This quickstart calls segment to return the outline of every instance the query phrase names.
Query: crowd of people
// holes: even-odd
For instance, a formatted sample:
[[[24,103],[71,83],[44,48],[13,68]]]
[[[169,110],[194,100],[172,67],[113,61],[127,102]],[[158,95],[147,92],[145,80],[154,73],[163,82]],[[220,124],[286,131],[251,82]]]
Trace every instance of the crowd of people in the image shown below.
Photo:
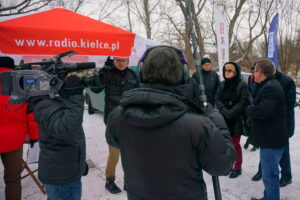
[[[260,161],[257,174],[252,177],[253,181],[263,180],[264,188],[264,196],[250,200],[280,200],[280,188],[292,183],[292,178],[289,148],[289,138],[293,136],[295,127],[294,110],[296,98],[296,87],[294,81],[275,67],[273,62],[267,59],[257,60],[252,67],[253,71],[247,82],[242,78],[240,65],[233,61],[225,63],[223,67],[222,82],[216,72],[211,69],[211,61],[208,57],[201,60],[201,78],[197,72],[190,77],[187,62],[182,51],[170,46],[157,46],[147,49],[139,63],[139,75],[128,67],[129,57],[107,57],[104,67],[94,74],[95,78],[90,90],[97,93],[105,90],[105,99],[104,122],[106,126],[106,138],[108,145],[108,157],[105,174],[106,178],[105,188],[112,194],[121,193],[121,188],[115,184],[115,171],[120,155],[124,174],[124,184],[123,189],[127,191],[128,200],[207,200],[206,186],[203,176],[203,170],[213,176],[227,176],[232,179],[242,176],[243,151],[240,142],[242,134],[248,136],[244,149],[250,144],[259,149]],[[88,174],[88,166],[85,161],[86,155],[85,134],[82,126],[84,105],[83,86],[80,79],[74,75],[66,76],[59,98],[51,99],[47,96],[31,97],[27,103],[20,105],[9,105],[7,96],[0,95],[1,120],[0,125],[0,154],[4,168],[5,196],[7,200],[21,200],[21,190],[22,147],[27,134],[31,144],[39,141],[40,149],[38,178],[46,189],[48,200],[80,200],[82,191],[81,177]],[[3,55],[0,59],[0,72],[14,70],[14,59]],[[201,101],[199,88],[202,79],[208,104]]]

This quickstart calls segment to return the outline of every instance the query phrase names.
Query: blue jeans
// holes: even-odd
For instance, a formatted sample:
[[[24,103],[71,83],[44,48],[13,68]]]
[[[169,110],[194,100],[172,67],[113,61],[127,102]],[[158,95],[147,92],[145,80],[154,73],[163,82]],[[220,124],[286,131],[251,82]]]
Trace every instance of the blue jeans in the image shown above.
[[[44,188],[45,187],[47,194],[47,200],[79,200],[81,199],[82,189],[82,185],[81,180],[78,180],[70,183],[58,185],[46,184],[43,183]]]
[[[280,162],[281,174],[281,179],[286,181],[290,181],[288,180],[292,179],[291,168],[290,156],[289,149],[289,145],[287,145],[284,149]]]
[[[263,200],[280,200],[280,196],[279,177],[279,162],[282,156],[284,149],[285,148],[275,149],[260,148],[260,157],[262,173],[262,176],[265,189],[264,192],[264,196]]]

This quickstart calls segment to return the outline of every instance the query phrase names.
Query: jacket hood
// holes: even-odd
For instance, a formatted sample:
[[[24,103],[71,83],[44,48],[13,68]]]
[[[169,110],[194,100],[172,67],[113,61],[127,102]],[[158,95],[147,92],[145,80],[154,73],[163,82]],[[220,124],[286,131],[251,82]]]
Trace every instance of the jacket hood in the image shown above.
[[[123,118],[125,118],[128,123],[134,126],[141,127],[156,127],[164,125],[172,122],[180,117],[189,110],[189,107],[176,97],[177,95],[167,91],[149,88],[139,88],[124,92],[121,99],[120,103],[121,109],[122,107],[121,114]]]
[[[236,71],[237,72],[235,77],[238,79],[241,79],[241,72],[240,67],[237,63],[233,62],[226,62],[223,66],[223,77],[225,80],[225,65],[227,64],[231,64],[235,67]]]

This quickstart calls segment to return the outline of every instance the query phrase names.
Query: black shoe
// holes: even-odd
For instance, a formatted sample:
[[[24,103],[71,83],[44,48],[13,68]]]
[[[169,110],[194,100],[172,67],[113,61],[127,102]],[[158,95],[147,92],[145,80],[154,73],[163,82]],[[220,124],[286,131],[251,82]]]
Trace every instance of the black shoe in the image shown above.
[[[244,147],[245,150],[248,149],[249,145],[249,144],[250,143],[246,142],[243,147]]]
[[[250,151],[254,152],[255,151],[259,148],[254,146],[253,147]]]
[[[252,177],[252,181],[257,181],[261,180],[262,176],[260,172],[258,172]]]
[[[263,198],[257,199],[259,198],[251,198],[251,200],[263,200]]]
[[[292,183],[292,179],[288,180],[288,181],[281,179],[279,183],[280,187],[283,187],[287,186],[287,185]]]
[[[105,187],[109,192],[113,194],[117,194],[121,192],[120,188],[116,185],[114,181],[116,179],[112,178],[107,178],[106,181]]]
[[[241,170],[234,169],[229,176],[229,178],[235,178],[239,176],[239,174],[240,176],[242,172],[241,171]]]

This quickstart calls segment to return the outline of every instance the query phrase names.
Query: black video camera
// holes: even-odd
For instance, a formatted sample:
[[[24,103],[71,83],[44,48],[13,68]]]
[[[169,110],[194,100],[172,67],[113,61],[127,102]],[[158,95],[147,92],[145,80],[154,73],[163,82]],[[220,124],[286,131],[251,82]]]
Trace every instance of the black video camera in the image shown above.
[[[29,97],[48,95],[51,99],[55,98],[59,96],[63,85],[64,84],[64,80],[68,73],[73,72],[78,72],[82,70],[95,68],[95,62],[77,63],[63,63],[62,58],[66,56],[71,56],[77,53],[73,51],[62,53],[56,56],[52,59],[38,62],[27,63],[17,67],[14,71],[7,71],[0,73],[0,86],[1,94],[5,96],[10,96],[8,103],[11,104],[22,104],[28,102]],[[81,78],[82,84],[86,87],[93,83],[93,77],[87,77],[89,76]],[[40,65],[40,70],[33,70],[32,66]]]

